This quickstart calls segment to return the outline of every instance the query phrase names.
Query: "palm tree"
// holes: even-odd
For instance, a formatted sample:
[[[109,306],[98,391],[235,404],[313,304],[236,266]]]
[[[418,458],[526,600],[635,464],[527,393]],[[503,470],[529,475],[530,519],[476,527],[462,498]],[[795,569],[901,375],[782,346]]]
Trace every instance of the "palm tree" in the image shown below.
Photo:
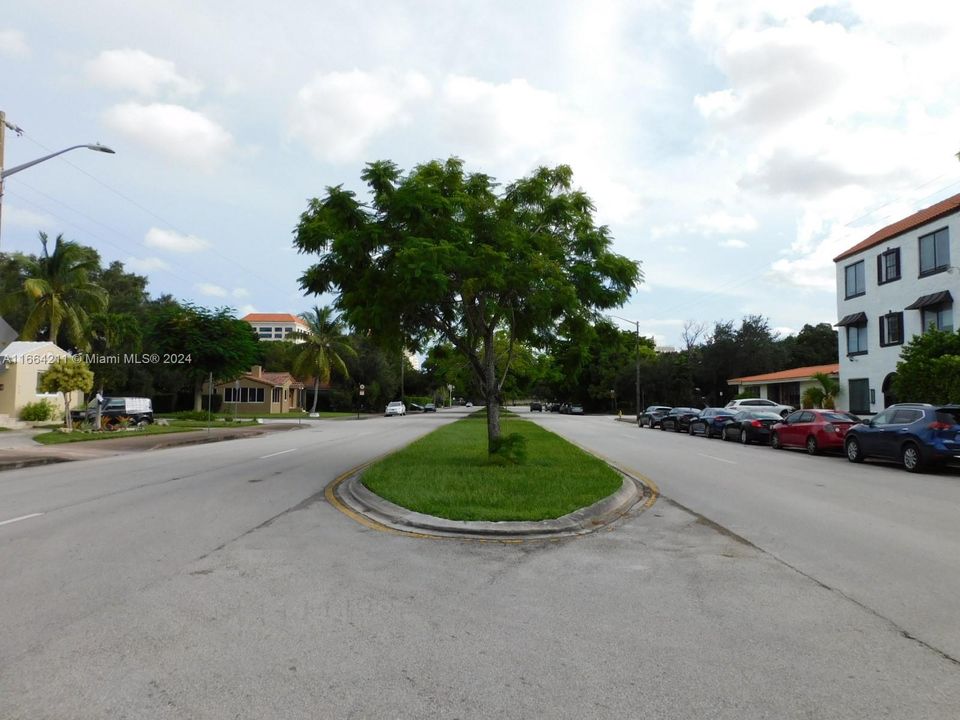
[[[30,309],[21,331],[21,339],[34,340],[44,333],[51,342],[56,343],[62,329],[67,341],[77,348],[88,349],[90,344],[88,335],[89,315],[104,310],[109,296],[105,290],[90,280],[90,273],[98,269],[99,261],[91,250],[57,235],[52,254],[49,249],[47,235],[41,231],[40,238],[44,252],[37,258],[20,254],[16,258],[20,268],[20,287],[4,299],[5,303],[26,301]]]
[[[314,396],[311,412],[316,412],[320,384],[329,384],[333,371],[336,371],[346,379],[350,376],[342,356],[356,357],[357,353],[342,334],[344,326],[342,322],[334,313],[332,308],[315,306],[313,310],[299,315],[309,327],[309,331],[298,331],[288,334],[288,339],[303,342],[302,348],[294,361],[293,368],[297,375],[314,378]]]
[[[802,402],[803,407],[821,407],[829,409],[835,409],[835,398],[840,394],[841,388],[839,382],[828,374],[823,372],[813,373],[811,377],[819,383],[819,386],[811,386],[804,391]]]

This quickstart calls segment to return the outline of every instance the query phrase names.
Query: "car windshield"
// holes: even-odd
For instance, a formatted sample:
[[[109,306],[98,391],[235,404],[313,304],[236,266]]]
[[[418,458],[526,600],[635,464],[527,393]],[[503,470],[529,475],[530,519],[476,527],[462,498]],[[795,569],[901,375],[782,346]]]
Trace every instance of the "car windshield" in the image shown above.
[[[821,418],[828,422],[860,423],[860,418],[855,415],[849,413],[833,412],[825,412],[820,414]]]

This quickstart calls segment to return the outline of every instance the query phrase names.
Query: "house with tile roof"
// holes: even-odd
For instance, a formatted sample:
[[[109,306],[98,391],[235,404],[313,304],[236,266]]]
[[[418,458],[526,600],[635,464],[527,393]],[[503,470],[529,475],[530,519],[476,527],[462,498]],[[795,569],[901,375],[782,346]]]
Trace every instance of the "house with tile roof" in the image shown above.
[[[289,340],[288,336],[295,331],[309,332],[309,327],[303,319],[288,313],[250,313],[241,318],[250,324],[261,341],[268,341]],[[302,343],[302,340],[290,339],[291,342]]]
[[[834,258],[836,269],[841,394],[838,403],[856,414],[873,414],[897,401],[893,391],[893,381],[903,345],[930,327],[951,331],[959,326],[953,297],[960,292],[960,193],[884,227]]]
[[[61,415],[64,411],[64,398],[62,393],[43,393],[38,390],[39,379],[48,368],[61,357],[70,357],[68,353],[53,343],[46,341],[33,342],[15,341],[6,345],[0,352],[0,426],[15,425],[23,406],[42,399],[46,400],[56,408]],[[71,407],[81,407],[83,400],[83,395],[79,390],[71,393]]]
[[[819,387],[819,382],[812,377],[820,372],[835,379],[839,378],[839,363],[796,368],[775,372],[729,379],[727,384],[737,389],[738,394],[755,393],[758,398],[768,399],[781,404],[800,408],[802,395],[808,387]]]
[[[220,397],[219,411],[229,413],[235,411],[239,414],[266,414],[284,413],[303,408],[304,398],[304,384],[286,372],[266,372],[259,366],[253,366],[249,372],[232,381],[214,383],[213,395]],[[205,383],[203,389],[204,396],[209,390]],[[214,407],[218,406],[215,400]]]

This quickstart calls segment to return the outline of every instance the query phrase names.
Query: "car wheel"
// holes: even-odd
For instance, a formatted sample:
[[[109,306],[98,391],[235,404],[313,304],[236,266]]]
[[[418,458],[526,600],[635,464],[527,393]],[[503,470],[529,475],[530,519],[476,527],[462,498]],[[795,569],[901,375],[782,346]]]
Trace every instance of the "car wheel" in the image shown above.
[[[666,431],[666,428],[664,423],[662,421],[659,425],[659,429],[662,431]]]
[[[811,435],[807,439],[806,444],[806,448],[807,452],[811,455],[815,455],[819,454],[819,447],[817,442],[816,437]]]
[[[770,439],[770,444],[773,449],[779,450],[783,449],[783,445],[781,443],[778,433],[772,433]]]
[[[749,444],[749,440],[747,431],[745,429],[741,429],[740,434],[740,442],[745,445]]]
[[[902,451],[902,460],[904,468],[911,473],[921,472],[924,468],[920,451],[917,445],[911,442],[906,444]]]
[[[860,444],[856,437],[847,438],[845,445],[845,449],[847,457],[850,462],[859,463],[863,462],[864,458]]]
[[[693,425],[689,425],[691,426],[688,426],[688,434],[692,436],[695,435],[694,429]]]

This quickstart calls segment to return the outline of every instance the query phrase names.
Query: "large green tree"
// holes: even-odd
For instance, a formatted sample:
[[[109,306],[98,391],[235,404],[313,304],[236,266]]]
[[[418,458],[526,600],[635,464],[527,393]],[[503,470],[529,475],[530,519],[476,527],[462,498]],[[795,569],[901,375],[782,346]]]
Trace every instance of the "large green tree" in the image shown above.
[[[894,380],[894,392],[900,402],[960,403],[960,332],[941,331],[931,328],[916,336],[903,349]]]
[[[295,331],[288,336],[294,341],[299,341],[298,352],[293,366],[294,372],[297,376],[305,378],[310,377],[314,378],[314,392],[311,412],[316,412],[320,385],[329,386],[334,370],[344,378],[349,378],[349,373],[344,358],[356,356],[356,352],[343,334],[344,326],[331,307],[315,307],[299,316],[309,325],[309,331]]]
[[[302,288],[313,293],[336,293],[335,305],[355,328],[371,331],[380,342],[416,349],[437,338],[448,341],[465,357],[484,394],[490,451],[499,445],[501,394],[516,342],[543,347],[564,318],[592,316],[598,310],[622,306],[642,276],[638,263],[612,252],[609,229],[594,222],[594,206],[585,192],[574,188],[570,167],[543,168],[501,189],[490,175],[465,172],[461,159],[454,158],[421,164],[405,175],[389,160],[369,164],[361,175],[371,192],[368,204],[340,186],[328,188],[325,197],[311,200],[296,229],[295,246],[320,258],[301,277]],[[498,367],[495,336],[501,330],[508,334],[507,356]]]
[[[107,304],[107,292],[90,278],[99,271],[99,257],[92,249],[64,239],[61,234],[57,236],[51,253],[46,234],[41,232],[42,253],[39,257],[18,255],[15,259],[19,269],[18,286],[2,299],[5,306],[25,303],[28,308],[19,336],[25,340],[44,339],[81,349],[90,348],[89,315],[104,310]]]
[[[257,337],[249,324],[236,318],[230,308],[209,309],[193,305],[168,302],[157,307],[150,332],[149,353],[157,355],[160,359],[189,357],[189,361],[173,363],[170,368],[175,375],[192,384],[194,393],[194,410],[202,409],[202,383],[212,375],[214,380],[233,380],[254,365],[260,357]]]
[[[71,403],[71,394],[78,390],[84,393],[89,392],[93,385],[94,376],[92,371],[83,363],[69,357],[61,357],[48,368],[40,377],[37,388],[42,392],[51,393],[62,393],[64,398],[66,427],[72,430]]]

